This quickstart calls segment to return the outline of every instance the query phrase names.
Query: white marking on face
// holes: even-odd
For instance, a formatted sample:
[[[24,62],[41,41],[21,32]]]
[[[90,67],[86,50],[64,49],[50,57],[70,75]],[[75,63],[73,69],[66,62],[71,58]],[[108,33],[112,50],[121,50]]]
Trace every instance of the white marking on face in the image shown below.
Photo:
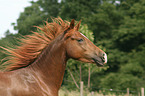
[[[82,36],[88,39],[84,34],[80,33]]]
[[[105,52],[104,59],[105,57],[105,62],[103,63],[107,63],[107,54]]]

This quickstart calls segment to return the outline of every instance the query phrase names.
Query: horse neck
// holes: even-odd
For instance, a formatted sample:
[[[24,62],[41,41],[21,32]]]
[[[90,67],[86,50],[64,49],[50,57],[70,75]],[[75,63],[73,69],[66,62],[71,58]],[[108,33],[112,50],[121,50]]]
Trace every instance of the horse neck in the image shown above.
[[[32,69],[40,75],[37,76],[42,77],[40,78],[44,80],[42,81],[51,87],[54,87],[59,89],[61,85],[63,78],[65,70],[66,64],[67,59],[64,46],[63,47],[63,42],[62,44],[59,40],[60,39],[56,40],[47,46],[46,48],[34,63],[30,65],[31,69]],[[58,44],[57,42],[58,41]]]

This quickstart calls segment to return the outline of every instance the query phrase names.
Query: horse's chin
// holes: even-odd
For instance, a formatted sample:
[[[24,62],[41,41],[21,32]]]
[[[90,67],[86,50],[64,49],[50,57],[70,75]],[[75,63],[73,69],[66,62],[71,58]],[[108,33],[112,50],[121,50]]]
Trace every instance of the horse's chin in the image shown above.
[[[104,62],[100,61],[96,59],[86,59],[82,58],[78,60],[80,60],[80,61],[88,63],[93,63],[97,65],[99,67],[103,67],[104,66]]]
[[[104,65],[104,63],[103,62],[96,59],[91,60],[94,62],[92,63],[94,63],[99,67],[105,66]]]

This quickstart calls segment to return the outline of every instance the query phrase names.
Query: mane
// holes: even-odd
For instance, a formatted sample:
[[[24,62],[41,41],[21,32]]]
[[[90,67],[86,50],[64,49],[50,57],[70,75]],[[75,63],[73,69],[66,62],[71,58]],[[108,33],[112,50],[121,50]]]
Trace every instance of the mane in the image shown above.
[[[45,22],[45,25],[42,27],[40,27],[36,26],[38,32],[32,32],[33,34],[25,36],[23,37],[25,38],[20,39],[20,46],[18,46],[14,49],[10,48],[6,48],[2,47],[1,48],[9,52],[9,56],[5,58],[8,60],[2,64],[7,65],[6,68],[6,70],[10,71],[25,67],[31,64],[38,56],[46,46],[50,44],[50,42],[56,38],[59,34],[63,32],[69,27],[69,23],[68,21],[64,21],[59,17],[57,18],[52,19],[53,22],[51,23]]]

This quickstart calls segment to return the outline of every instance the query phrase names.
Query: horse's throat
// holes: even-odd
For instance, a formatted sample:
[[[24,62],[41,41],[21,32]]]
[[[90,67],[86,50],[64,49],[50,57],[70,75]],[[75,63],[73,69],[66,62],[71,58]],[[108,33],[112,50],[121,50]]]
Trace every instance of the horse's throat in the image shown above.
[[[56,88],[59,89],[62,83],[65,70],[67,58],[65,54],[65,50],[64,49],[60,47],[58,48],[54,47],[50,47],[52,49],[49,49],[49,47],[47,48],[46,49],[44,52],[46,53],[43,53],[35,63],[36,66],[32,66],[35,67],[41,76],[40,76],[45,83],[50,87],[52,87],[56,89]]]
[[[60,50],[56,50],[52,55],[51,53],[47,60],[49,61],[46,63],[46,65],[48,68],[48,70],[44,70],[48,72],[44,75],[47,76],[48,81],[50,81],[50,83],[53,87],[57,87],[59,89],[62,83],[65,70],[66,64],[66,58],[64,52]]]

